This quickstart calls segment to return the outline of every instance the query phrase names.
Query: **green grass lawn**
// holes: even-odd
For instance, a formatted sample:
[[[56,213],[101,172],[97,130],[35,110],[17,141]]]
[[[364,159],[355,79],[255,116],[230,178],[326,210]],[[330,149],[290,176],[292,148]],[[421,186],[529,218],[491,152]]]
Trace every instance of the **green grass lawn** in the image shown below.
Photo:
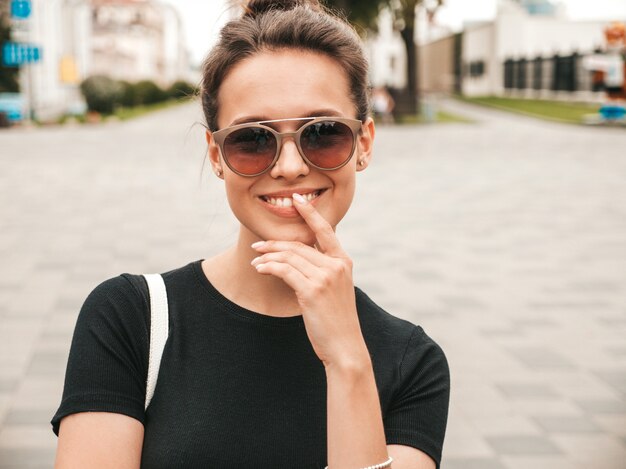
[[[508,111],[514,112],[544,119],[573,124],[582,124],[585,115],[597,113],[600,107],[598,104],[591,104],[571,102],[552,101],[531,99],[525,99],[498,97],[479,97],[473,98],[463,97],[459,97],[459,99],[465,102],[482,105]]]
[[[473,123],[474,121],[461,116],[442,111],[438,111],[436,114],[435,119],[432,123]],[[399,115],[396,119],[396,124],[406,125],[409,124],[423,124],[430,123],[425,119],[423,115]]]
[[[158,103],[147,105],[143,105],[130,108],[121,107],[116,109],[113,114],[99,117],[96,122],[102,122],[115,119],[123,121],[135,118],[153,112],[179,105],[188,102],[188,99],[170,99],[170,100]],[[64,124],[71,121],[83,124],[89,121],[88,116],[85,114],[72,116],[66,115],[58,119],[55,123],[58,124]]]
[[[143,105],[130,108],[119,108],[115,111],[114,116],[121,120],[126,120],[138,117],[152,112],[171,107],[188,102],[188,99],[172,100],[162,102],[148,105]]]

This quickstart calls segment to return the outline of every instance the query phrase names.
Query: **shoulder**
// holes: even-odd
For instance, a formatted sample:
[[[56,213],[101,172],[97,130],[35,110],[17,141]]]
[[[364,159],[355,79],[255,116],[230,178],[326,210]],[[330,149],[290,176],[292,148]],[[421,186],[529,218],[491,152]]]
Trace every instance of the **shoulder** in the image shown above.
[[[73,347],[79,338],[96,336],[101,341],[114,335],[131,339],[142,337],[149,328],[149,295],[145,279],[140,275],[124,273],[106,280],[97,285],[87,296],[83,303],[78,315],[74,332]]]
[[[82,307],[80,316],[82,319],[101,320],[106,319],[135,320],[147,319],[149,300],[146,283],[143,276],[125,273],[108,279],[96,286],[87,297]]]
[[[372,336],[380,341],[391,340],[397,343],[399,341],[406,343],[412,335],[416,333],[417,326],[409,321],[392,315],[377,304],[364,292],[358,288],[355,288],[357,308],[360,322],[363,333],[365,337]]]
[[[422,327],[404,319],[392,315],[378,305],[361,290],[356,288],[357,307],[363,335],[373,358],[383,360],[394,367],[399,377],[410,375],[416,373],[433,372],[441,376],[447,376],[449,372],[446,357],[441,347],[426,333]]]

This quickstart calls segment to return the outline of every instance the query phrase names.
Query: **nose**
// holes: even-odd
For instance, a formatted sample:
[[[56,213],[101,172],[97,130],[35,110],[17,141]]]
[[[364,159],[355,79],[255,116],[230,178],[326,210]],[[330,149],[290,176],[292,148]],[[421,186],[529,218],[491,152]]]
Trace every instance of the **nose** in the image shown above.
[[[286,137],[288,138],[283,138],[278,159],[276,163],[269,173],[273,178],[278,178],[282,177],[288,180],[292,180],[308,174],[310,170],[308,165],[301,155],[293,137]]]

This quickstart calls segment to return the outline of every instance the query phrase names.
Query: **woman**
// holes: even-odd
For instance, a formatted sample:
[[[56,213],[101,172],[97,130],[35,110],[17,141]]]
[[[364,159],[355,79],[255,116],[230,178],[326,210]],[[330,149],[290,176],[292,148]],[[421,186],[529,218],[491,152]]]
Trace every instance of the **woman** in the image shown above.
[[[447,417],[449,390],[448,368],[442,350],[416,326],[387,314],[352,284],[352,264],[333,232],[353,201],[356,173],[369,166],[375,129],[368,115],[367,68],[357,35],[346,23],[324,11],[316,0],[252,0],[243,16],[224,26],[220,41],[205,62],[202,91],[210,162],[217,177],[223,179],[231,209],[241,224],[237,244],[222,254],[163,274],[168,294],[170,329],[154,397],[144,412],[150,320],[147,286],[142,276],[125,274],[102,283],[86,300],[78,320],[68,365],[63,401],[52,422],[59,435],[57,467],[132,468],[338,468],[391,467],[398,469],[438,467]]]

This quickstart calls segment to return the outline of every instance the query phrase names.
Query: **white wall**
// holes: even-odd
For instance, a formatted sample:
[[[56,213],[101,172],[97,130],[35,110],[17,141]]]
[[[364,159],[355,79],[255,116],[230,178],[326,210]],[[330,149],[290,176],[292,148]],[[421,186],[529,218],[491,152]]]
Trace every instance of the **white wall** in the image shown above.
[[[378,34],[366,39],[365,44],[366,51],[370,64],[370,81],[373,86],[382,86],[386,85],[395,88],[404,88],[406,84],[407,64],[405,46],[399,34],[393,30],[393,24],[391,15],[389,11],[383,10],[379,16],[378,25],[379,29]]]
[[[470,96],[489,94],[491,89],[496,85],[495,78],[498,72],[499,65],[496,59],[494,39],[495,33],[495,28],[493,23],[488,23],[475,26],[471,29],[467,29],[462,37],[463,62],[464,66],[472,62],[481,61],[485,63],[485,74],[479,77],[472,77],[468,74],[464,75],[462,83],[463,93]]]

